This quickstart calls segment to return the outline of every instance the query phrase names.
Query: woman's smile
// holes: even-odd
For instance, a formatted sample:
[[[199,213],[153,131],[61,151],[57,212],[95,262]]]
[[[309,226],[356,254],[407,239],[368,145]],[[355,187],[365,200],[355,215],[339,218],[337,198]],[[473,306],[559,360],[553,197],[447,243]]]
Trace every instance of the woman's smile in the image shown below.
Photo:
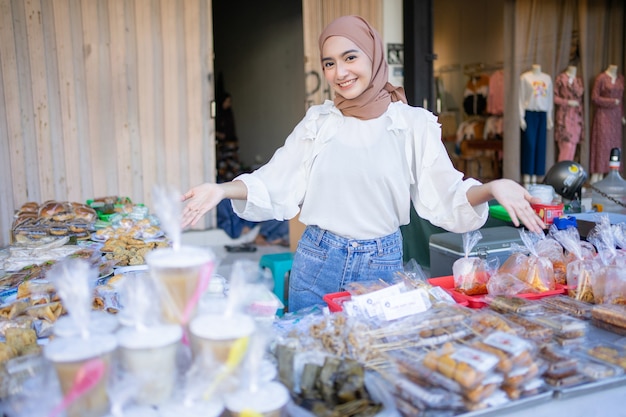
[[[331,36],[324,42],[322,54],[322,66],[324,73],[326,79],[336,93],[347,99],[353,99],[359,96],[369,87],[373,75],[371,59],[353,42],[349,39],[341,36]]]

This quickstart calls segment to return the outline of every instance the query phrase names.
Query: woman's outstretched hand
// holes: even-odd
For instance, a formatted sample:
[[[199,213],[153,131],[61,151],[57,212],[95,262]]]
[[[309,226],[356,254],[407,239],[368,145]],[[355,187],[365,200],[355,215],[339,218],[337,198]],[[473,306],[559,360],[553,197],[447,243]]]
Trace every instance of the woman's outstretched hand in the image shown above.
[[[498,179],[488,183],[491,189],[491,194],[505,209],[509,215],[514,225],[517,227],[522,223],[529,231],[537,233],[542,233],[547,226],[537,214],[531,206],[531,203],[540,203],[541,199],[537,197],[533,197],[525,188],[513,180],[505,179]]]
[[[182,201],[187,203],[183,210],[182,219],[182,227],[183,229],[191,225],[195,225],[201,217],[216,206],[224,197],[224,192],[219,184],[209,183],[204,183],[204,184],[194,187],[185,193],[182,197]]]

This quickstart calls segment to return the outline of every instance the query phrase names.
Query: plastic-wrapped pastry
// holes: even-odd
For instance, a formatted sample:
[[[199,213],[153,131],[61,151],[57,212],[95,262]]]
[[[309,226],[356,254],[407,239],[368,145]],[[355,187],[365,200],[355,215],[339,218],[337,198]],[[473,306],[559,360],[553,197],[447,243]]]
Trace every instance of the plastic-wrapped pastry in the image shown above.
[[[33,329],[15,328],[9,328],[5,332],[6,343],[14,349],[17,353],[19,355],[23,354],[24,349],[30,345],[37,344],[37,337],[36,333]]]
[[[23,313],[29,305],[27,301],[23,300],[19,300],[6,305],[0,306],[0,318],[9,319],[13,319]]]
[[[59,302],[52,302],[47,304],[37,305],[29,307],[25,313],[34,318],[39,319],[45,320],[53,323],[62,315],[63,311],[63,305]]]
[[[541,300],[541,302],[548,307],[558,310],[571,316],[583,319],[590,319],[593,305],[564,295],[556,295],[558,296],[547,297]]]
[[[19,284],[17,292],[17,299],[25,299],[30,297],[34,295],[45,294],[51,294],[56,292],[56,289],[53,284],[47,281],[43,280],[29,280],[31,281],[26,281]]]
[[[13,347],[12,347],[8,344],[4,342],[0,342],[0,365],[17,356],[17,353]]]

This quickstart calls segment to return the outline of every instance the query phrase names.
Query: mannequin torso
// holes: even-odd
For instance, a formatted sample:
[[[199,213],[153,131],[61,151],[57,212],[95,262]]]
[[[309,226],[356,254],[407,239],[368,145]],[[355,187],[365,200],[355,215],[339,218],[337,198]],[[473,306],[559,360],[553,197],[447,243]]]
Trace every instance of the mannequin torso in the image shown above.
[[[605,71],[605,73],[610,77],[613,84],[614,84],[617,78],[617,65],[611,64]]]

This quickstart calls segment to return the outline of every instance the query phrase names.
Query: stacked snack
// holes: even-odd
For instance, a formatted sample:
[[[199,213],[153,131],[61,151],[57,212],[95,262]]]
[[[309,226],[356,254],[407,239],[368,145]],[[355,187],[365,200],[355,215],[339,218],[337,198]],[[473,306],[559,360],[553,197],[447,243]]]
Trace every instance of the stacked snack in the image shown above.
[[[25,203],[16,211],[12,229],[12,236],[14,241],[19,244],[38,244],[52,240],[53,238],[67,236],[80,240],[88,239],[97,218],[95,210],[84,204],[73,202],[64,202],[52,200],[39,205],[34,202]]]
[[[499,357],[496,368],[504,377],[502,388],[508,394],[511,399],[516,399],[520,397],[523,385],[527,383],[540,375],[540,368],[542,364],[534,359],[536,349],[535,345],[524,339],[512,334],[499,331],[495,331],[471,343],[472,347]]]
[[[588,328],[587,322],[570,316],[565,314],[557,314],[555,315],[539,315],[532,318],[535,321],[552,329],[554,333],[554,339],[560,346],[574,346],[583,342],[586,336]]]
[[[540,349],[539,353],[539,357],[543,359],[547,365],[543,375],[544,380],[550,385],[554,387],[566,387],[580,384],[585,380],[584,376],[578,370],[578,361],[572,355],[570,351],[552,344],[547,344]]]
[[[592,323],[598,327],[614,332],[614,333],[626,336],[626,306],[610,304],[606,304],[604,305],[598,305],[593,307],[591,311]]]
[[[457,343],[446,343],[439,348],[431,351],[424,355],[421,364],[427,368],[440,374],[459,385],[461,394],[465,399],[465,405],[469,410],[483,408],[482,402],[491,396],[503,382],[502,376],[498,374],[496,369],[500,361],[498,356],[476,348]]]
[[[550,310],[566,314],[581,319],[591,319],[593,305],[570,297],[566,295],[557,295],[555,296],[542,299],[541,302],[547,310]]]

